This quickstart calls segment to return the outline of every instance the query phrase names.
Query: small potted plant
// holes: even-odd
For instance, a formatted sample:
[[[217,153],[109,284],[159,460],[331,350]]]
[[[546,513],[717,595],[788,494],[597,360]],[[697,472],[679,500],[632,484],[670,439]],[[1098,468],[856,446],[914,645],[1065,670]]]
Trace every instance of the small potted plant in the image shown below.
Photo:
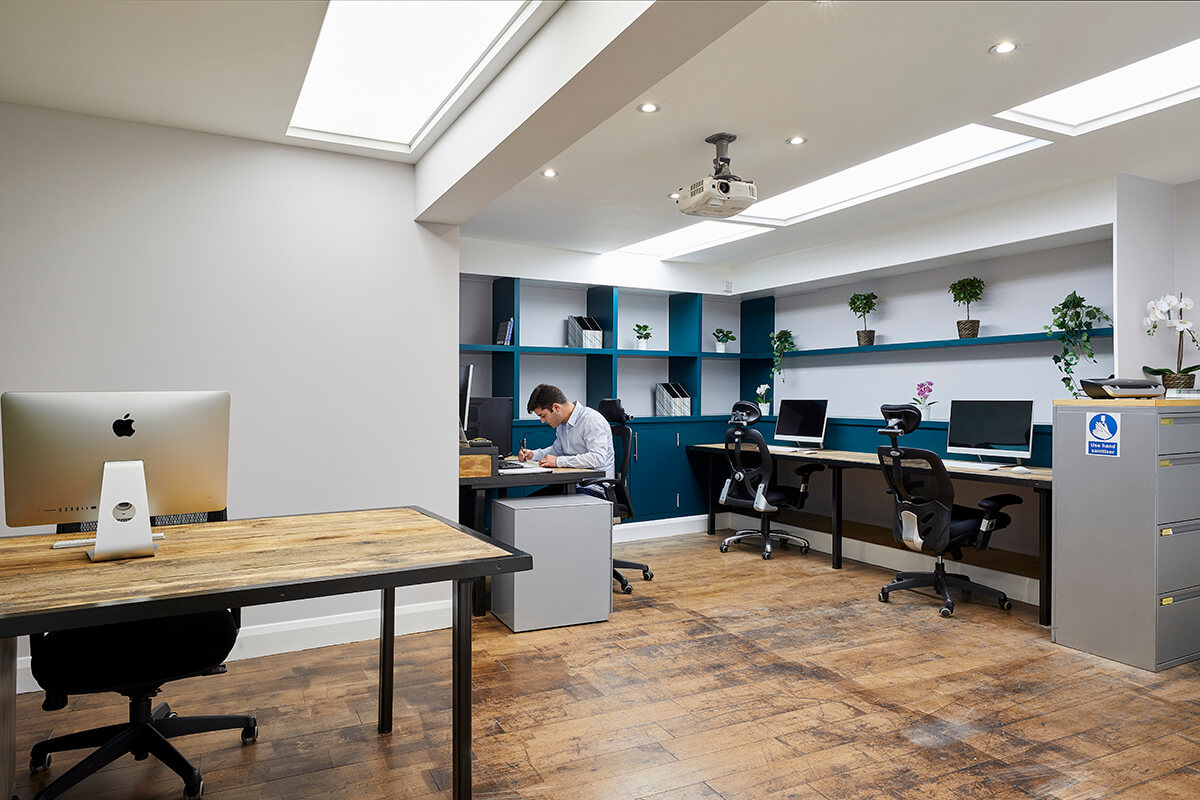
[[[770,403],[767,398],[771,387],[766,383],[762,383],[756,389],[756,398],[759,406],[760,412],[762,416],[769,416],[771,407]]]
[[[916,393],[912,400],[914,404],[920,410],[923,417],[927,417],[929,408],[938,401],[929,400],[933,390],[933,381],[922,381],[917,384]]]
[[[1086,303],[1085,298],[1072,291],[1062,302],[1051,309],[1053,316],[1050,324],[1043,327],[1048,336],[1057,336],[1062,344],[1062,352],[1051,357],[1062,375],[1061,381],[1076,399],[1082,396],[1079,388],[1075,381],[1074,368],[1082,359],[1096,361],[1091,343],[1090,332],[1096,323],[1112,321],[1109,315],[1098,307]]]
[[[635,324],[633,328],[635,332],[637,349],[642,350],[647,349],[647,344],[652,335],[651,332],[651,326],[647,324]]]
[[[716,352],[721,353],[726,352],[726,346],[727,342],[733,341],[737,338],[732,331],[718,327],[712,333],[716,340],[715,348]]]
[[[792,332],[787,328],[771,333],[770,337],[772,346],[773,363],[771,370],[772,375],[778,374],[781,381],[785,380],[783,372],[783,358],[786,353],[797,349]]]
[[[852,294],[848,304],[853,313],[862,319],[864,327],[862,331],[856,331],[858,346],[864,346],[874,345],[875,331],[867,329],[867,315],[876,309],[878,297],[874,292]]]
[[[970,319],[970,304],[981,300],[985,287],[985,281],[978,277],[965,277],[950,284],[948,291],[952,296],[955,303],[966,307],[966,319],[957,321],[959,339],[974,338],[978,336],[980,321]]]
[[[1147,316],[1143,321],[1147,329],[1147,335],[1155,335],[1161,322],[1165,330],[1178,333],[1178,343],[1175,369],[1143,366],[1143,371],[1148,375],[1159,376],[1164,388],[1194,388],[1195,372],[1200,369],[1200,363],[1185,368],[1183,364],[1185,335],[1189,338],[1192,344],[1200,350],[1200,343],[1194,331],[1192,322],[1183,318],[1183,312],[1194,307],[1193,299],[1181,294],[1177,295],[1167,294],[1157,300],[1150,300],[1147,305]]]

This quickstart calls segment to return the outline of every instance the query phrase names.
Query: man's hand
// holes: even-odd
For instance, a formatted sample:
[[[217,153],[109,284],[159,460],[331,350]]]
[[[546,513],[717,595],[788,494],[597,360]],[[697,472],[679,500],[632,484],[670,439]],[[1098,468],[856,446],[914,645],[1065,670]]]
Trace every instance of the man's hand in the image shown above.
[[[528,461],[533,455],[533,451],[528,449],[520,449],[518,453],[518,460],[522,462]]]
[[[545,455],[539,462],[539,466],[544,467],[557,467],[557,457],[553,455]]]

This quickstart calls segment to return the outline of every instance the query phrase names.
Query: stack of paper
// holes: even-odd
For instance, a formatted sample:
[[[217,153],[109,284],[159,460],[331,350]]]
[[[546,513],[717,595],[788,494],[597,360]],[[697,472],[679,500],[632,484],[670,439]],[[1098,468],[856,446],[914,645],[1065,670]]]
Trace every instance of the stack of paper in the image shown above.
[[[658,383],[655,388],[655,416],[691,416],[691,397],[680,383]]]
[[[593,317],[572,316],[568,318],[567,347],[598,349],[603,349],[603,332],[600,325]]]

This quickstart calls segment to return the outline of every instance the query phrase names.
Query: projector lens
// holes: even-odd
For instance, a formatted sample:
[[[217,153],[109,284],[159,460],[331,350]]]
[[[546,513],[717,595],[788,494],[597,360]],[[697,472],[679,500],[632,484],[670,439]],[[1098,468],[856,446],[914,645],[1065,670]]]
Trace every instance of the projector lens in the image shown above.
[[[729,183],[724,181],[718,182],[718,188],[721,193],[725,194],[729,194],[731,188]]]

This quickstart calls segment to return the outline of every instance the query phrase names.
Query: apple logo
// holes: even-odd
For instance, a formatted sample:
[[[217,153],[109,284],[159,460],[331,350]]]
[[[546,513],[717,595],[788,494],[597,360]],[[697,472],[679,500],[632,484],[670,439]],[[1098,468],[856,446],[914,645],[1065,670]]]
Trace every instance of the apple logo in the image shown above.
[[[126,413],[123,418],[115,420],[112,425],[113,431],[117,437],[131,437],[135,432],[133,426],[135,421],[130,418],[130,414]]]

